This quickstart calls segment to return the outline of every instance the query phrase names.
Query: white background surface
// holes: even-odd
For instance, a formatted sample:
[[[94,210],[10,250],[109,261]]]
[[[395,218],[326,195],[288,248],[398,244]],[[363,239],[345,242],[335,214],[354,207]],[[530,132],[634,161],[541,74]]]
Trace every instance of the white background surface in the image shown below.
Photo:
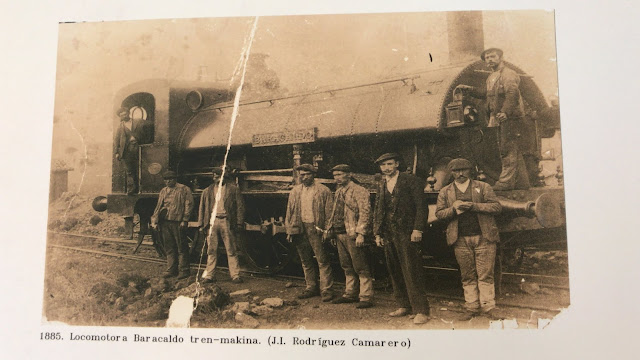
[[[387,358],[391,356],[432,359],[490,358],[494,359],[587,358],[637,358],[640,317],[638,285],[640,274],[637,258],[640,254],[639,237],[636,233],[639,195],[637,102],[638,95],[639,28],[635,23],[640,16],[637,3],[633,1],[543,1],[450,1],[439,3],[420,1],[378,1],[374,2],[314,1],[304,5],[294,1],[180,1],[63,1],[59,2],[27,1],[9,3],[3,0],[0,38],[3,52],[0,135],[2,169],[0,201],[1,220],[0,257],[0,311],[3,317],[0,327],[0,357],[5,358],[76,358],[82,356],[93,358],[184,358],[185,354],[206,357],[222,357],[220,347],[207,347],[122,343],[48,343],[39,340],[40,332],[50,329],[41,325],[41,315],[50,153],[55,81],[58,22],[160,18],[319,13],[390,12],[490,9],[556,9],[559,79],[571,281],[571,307],[543,331],[477,331],[303,332],[307,336],[328,338],[332,336],[349,340],[355,336],[412,338],[412,350],[348,348],[349,354],[326,348],[282,349],[296,358],[359,357]],[[169,332],[163,329],[143,329],[146,335],[174,333],[186,337],[190,334],[266,335],[264,329],[252,332],[193,329]],[[268,347],[222,347],[233,358],[257,357],[274,359],[278,354]],[[113,328],[111,332],[134,334],[135,328]],[[78,328],[84,333],[92,333],[90,328]],[[96,332],[107,333],[109,328],[99,328]],[[278,332],[286,337],[294,333]]]

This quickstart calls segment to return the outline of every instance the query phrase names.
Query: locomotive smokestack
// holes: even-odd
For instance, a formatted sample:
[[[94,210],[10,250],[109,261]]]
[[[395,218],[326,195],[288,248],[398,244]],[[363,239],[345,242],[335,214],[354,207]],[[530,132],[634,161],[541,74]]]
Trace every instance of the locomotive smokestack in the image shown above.
[[[477,60],[480,54],[484,49],[483,16],[481,11],[461,11],[457,12],[447,12],[447,22],[449,53],[449,63],[457,63],[473,60]]]

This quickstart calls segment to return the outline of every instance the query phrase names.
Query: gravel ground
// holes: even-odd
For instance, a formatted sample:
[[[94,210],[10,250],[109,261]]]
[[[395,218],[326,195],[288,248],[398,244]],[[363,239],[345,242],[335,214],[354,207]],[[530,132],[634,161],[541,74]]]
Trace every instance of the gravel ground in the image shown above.
[[[161,327],[165,325],[170,304],[179,295],[195,295],[195,274],[184,280],[172,280],[165,282],[159,277],[163,270],[163,265],[147,263],[48,247],[45,279],[43,316],[50,321],[58,321],[74,325]],[[217,286],[225,293],[232,293],[239,290],[248,290],[249,294],[231,297],[230,303],[217,309],[201,305],[196,309],[191,319],[191,327],[206,328],[341,329],[486,329],[491,325],[489,319],[480,316],[469,321],[459,321],[462,301],[449,298],[430,298],[433,319],[425,325],[414,325],[408,317],[392,318],[386,315],[396,308],[390,293],[379,291],[373,309],[355,309],[353,304],[336,305],[322,302],[318,297],[299,301],[295,296],[303,290],[303,281],[288,282],[269,278],[244,276],[246,283],[234,285],[223,271],[218,277]],[[516,320],[518,328],[537,328],[538,318],[553,318],[553,313],[503,307],[498,312],[506,318]],[[509,301],[523,304],[528,302],[539,305],[544,302],[559,303],[568,300],[568,293],[562,296],[516,294],[518,289],[511,289]],[[249,303],[248,318],[235,320],[237,309],[230,311],[236,303]],[[259,305],[265,298],[281,298],[284,302],[283,306],[271,308]],[[508,321],[497,326],[512,326],[516,323]],[[213,285],[205,285],[205,292],[210,291]]]

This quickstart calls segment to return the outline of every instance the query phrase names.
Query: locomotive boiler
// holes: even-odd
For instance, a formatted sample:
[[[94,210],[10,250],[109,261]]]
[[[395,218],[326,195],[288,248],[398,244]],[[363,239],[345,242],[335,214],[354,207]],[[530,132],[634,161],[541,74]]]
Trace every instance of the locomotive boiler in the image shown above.
[[[131,116],[146,122],[149,134],[147,143],[139,145],[139,193],[127,196],[127,179],[122,164],[113,157],[112,194],[94,200],[94,208],[123,215],[127,230],[133,234],[134,219],[139,219],[139,237],[149,233],[149,223],[160,189],[164,186],[161,173],[170,169],[178,173],[178,182],[192,187],[197,206],[201,192],[212,182],[211,170],[225,161],[244,197],[246,205],[245,229],[239,234],[240,252],[245,266],[271,273],[282,271],[296,255],[286,240],[283,225],[288,193],[297,180],[295,165],[309,162],[318,168],[317,179],[335,190],[329,168],[340,163],[351,164],[355,178],[375,196],[375,184],[380,178],[374,161],[381,153],[394,152],[402,155],[401,170],[415,174],[426,181],[424,192],[429,208],[429,227],[424,243],[425,257],[453,259],[444,239],[444,226],[435,219],[435,206],[438,190],[452,181],[446,166],[451,159],[461,157],[469,159],[476,166],[476,176],[493,185],[501,171],[496,128],[488,128],[483,100],[468,97],[457,88],[462,84],[484,87],[489,71],[481,60],[467,60],[432,69],[391,78],[373,79],[369,82],[312,92],[244,101],[240,99],[234,127],[232,123],[235,92],[227,84],[149,80],[129,85],[116,95],[114,109],[123,106],[131,108]],[[564,216],[564,193],[562,187],[542,184],[531,189],[497,192],[504,209],[498,220],[502,244],[556,243],[565,241]],[[550,111],[540,90],[531,77],[514,64],[505,63],[521,76],[520,89],[524,101],[528,131],[522,135],[532,159],[540,157],[541,138],[552,136],[557,126],[548,115]],[[200,254],[202,243],[194,213],[188,233],[194,253]],[[466,48],[477,56],[483,46],[473,43]]]

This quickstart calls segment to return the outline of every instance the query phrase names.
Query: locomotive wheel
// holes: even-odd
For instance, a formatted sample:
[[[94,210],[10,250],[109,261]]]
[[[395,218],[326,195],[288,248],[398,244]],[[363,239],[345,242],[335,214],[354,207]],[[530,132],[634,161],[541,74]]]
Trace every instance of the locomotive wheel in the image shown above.
[[[241,243],[243,247],[243,251],[246,256],[248,263],[260,271],[271,274],[276,274],[282,272],[291,261],[295,253],[295,249],[292,244],[287,241],[286,234],[280,233],[275,235],[265,234],[258,232],[244,232]]]

